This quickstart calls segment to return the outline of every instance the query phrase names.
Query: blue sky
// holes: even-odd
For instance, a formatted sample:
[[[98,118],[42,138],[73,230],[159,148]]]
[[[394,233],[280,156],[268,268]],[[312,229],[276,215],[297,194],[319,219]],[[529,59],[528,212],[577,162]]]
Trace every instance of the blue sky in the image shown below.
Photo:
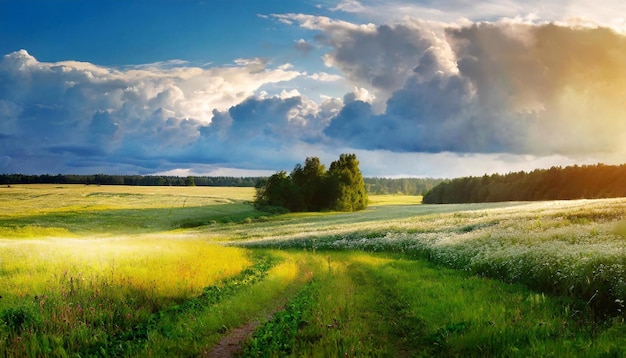
[[[357,153],[365,176],[451,177],[532,169],[557,165],[623,162],[626,152],[626,23],[620,15],[626,13],[626,5],[616,1],[537,1],[493,0],[478,3],[456,0],[442,2],[391,0],[278,1],[234,0],[162,1],[0,0],[0,173],[90,173],[208,175],[262,175],[289,169],[309,156],[319,156],[326,164],[345,152]]]
[[[196,1],[146,0],[142,1],[80,0],[47,0],[27,1],[3,0],[0,28],[3,40],[0,48],[4,54],[24,48],[39,59],[47,61],[78,60],[108,66],[140,64],[177,59],[203,64],[209,62],[217,64],[231,63],[233,59],[254,56],[281,57],[290,55],[284,53],[304,32],[297,29],[285,29],[259,16],[269,12],[286,12],[329,13],[306,1],[288,1],[212,0]]]

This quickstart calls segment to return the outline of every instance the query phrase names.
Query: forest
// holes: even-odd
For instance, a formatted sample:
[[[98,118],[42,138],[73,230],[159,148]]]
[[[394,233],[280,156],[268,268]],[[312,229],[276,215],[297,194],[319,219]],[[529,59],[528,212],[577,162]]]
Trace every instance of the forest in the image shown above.
[[[52,175],[48,174],[38,175],[10,174],[0,174],[0,185],[21,184],[74,184],[97,185],[119,185],[142,186],[213,186],[246,187],[254,187],[259,178],[255,177],[203,176],[189,176],[185,177],[156,175],[131,175],[99,174],[87,175],[65,174]]]
[[[444,181],[444,179],[429,178],[395,178],[373,177],[365,177],[364,180],[367,192],[371,194],[382,195],[392,194],[407,195],[422,195],[424,194],[440,183]]]
[[[268,179],[263,177],[200,176],[193,176],[181,177],[177,176],[141,175],[121,175],[99,174],[87,175],[65,174],[50,175],[0,174],[0,185],[23,184],[74,184],[97,185],[119,185],[142,186],[206,186],[255,187],[259,180]],[[444,179],[424,178],[401,178],[363,177],[367,193],[376,194],[421,195],[440,183]]]
[[[499,174],[487,175],[480,177],[466,177],[443,181],[425,194],[422,201],[426,204],[467,203],[513,201],[565,200],[580,199],[588,199],[622,197],[626,197],[626,163],[618,166],[601,164],[580,166],[554,167],[547,169],[537,169],[528,173],[523,171],[503,175]]]

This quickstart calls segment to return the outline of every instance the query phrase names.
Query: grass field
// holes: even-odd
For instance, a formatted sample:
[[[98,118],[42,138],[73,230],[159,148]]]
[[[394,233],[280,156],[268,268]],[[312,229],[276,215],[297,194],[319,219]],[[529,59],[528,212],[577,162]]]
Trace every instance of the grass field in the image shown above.
[[[301,213],[274,216],[255,210],[248,204],[255,190],[247,188],[81,186],[40,185],[0,187],[0,356],[226,356],[230,353],[220,341],[232,339],[233,332],[250,333],[240,354],[244,356],[620,356],[626,355],[624,315],[626,251],[626,199],[453,205],[418,205],[420,197],[372,196],[370,209],[355,213]]]

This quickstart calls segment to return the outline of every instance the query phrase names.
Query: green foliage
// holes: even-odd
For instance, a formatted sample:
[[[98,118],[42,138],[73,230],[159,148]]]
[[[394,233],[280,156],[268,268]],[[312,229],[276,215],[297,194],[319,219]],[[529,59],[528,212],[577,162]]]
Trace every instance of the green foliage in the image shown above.
[[[339,159],[331,164],[327,177],[328,182],[327,184],[331,193],[331,209],[338,211],[356,211],[365,209],[368,203],[368,199],[362,175],[358,167],[359,163],[355,154],[342,154]]]
[[[260,326],[244,349],[242,357],[458,357],[516,357],[561,356],[585,357],[598,356],[623,356],[625,349],[622,343],[625,325],[620,321],[599,324],[585,312],[571,313],[577,302],[566,298],[549,296],[532,291],[521,285],[513,285],[474,276],[467,272],[448,269],[420,260],[411,260],[402,255],[370,254],[359,252],[318,252],[313,254],[291,251],[288,255],[308,262],[305,270],[312,270],[315,278],[312,283],[302,290],[268,323]],[[308,288],[313,288],[313,292],[303,294]],[[317,264],[311,264],[317,255]]]
[[[276,313],[272,319],[257,329],[253,335],[248,341],[241,356],[248,357],[284,356],[291,354],[294,347],[296,337],[300,328],[307,324],[304,316],[309,308],[316,298],[317,286],[316,282],[309,282],[297,295],[285,305],[285,309]]]
[[[504,175],[496,174],[479,177],[464,177],[442,182],[424,194],[423,203],[428,204],[516,201],[559,200],[626,197],[626,163],[619,166],[612,166],[600,164],[590,166],[553,167],[547,170],[538,169],[528,173],[522,172],[511,173]]]
[[[327,199],[324,194],[324,185],[326,170],[324,166],[317,157],[306,158],[304,167],[298,164],[291,173],[291,177],[295,186],[298,188],[298,197],[301,201],[302,210],[293,210],[296,211],[319,211],[328,206]]]
[[[306,159],[304,167],[298,163],[290,175],[283,171],[278,172],[268,178],[257,183],[255,202],[256,207],[265,211],[273,210],[277,207],[282,207],[294,212],[332,210],[339,211],[356,211],[365,209],[368,203],[368,199],[363,178],[359,168],[359,163],[355,154],[342,154],[338,161],[332,162],[328,172],[316,157]]]
[[[272,175],[263,183],[258,183],[255,200],[255,204],[260,208],[267,207],[284,207],[294,212],[294,204],[300,202],[297,191],[292,179],[288,177],[286,171],[281,171]]]
[[[184,182],[185,186],[196,186],[194,177],[192,176],[188,176],[185,180]]]

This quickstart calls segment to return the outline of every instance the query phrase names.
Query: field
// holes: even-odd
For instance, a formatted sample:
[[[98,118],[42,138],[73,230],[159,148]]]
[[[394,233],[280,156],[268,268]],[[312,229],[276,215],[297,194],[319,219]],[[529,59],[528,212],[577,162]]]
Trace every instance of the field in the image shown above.
[[[626,199],[447,205],[419,205],[419,197],[371,196],[370,209],[355,213],[306,213],[274,215],[256,211],[248,203],[255,193],[252,188],[20,185],[0,188],[0,357],[43,356],[232,356],[240,344],[239,356],[482,356],[626,356],[626,329],[623,310],[626,297]]]

